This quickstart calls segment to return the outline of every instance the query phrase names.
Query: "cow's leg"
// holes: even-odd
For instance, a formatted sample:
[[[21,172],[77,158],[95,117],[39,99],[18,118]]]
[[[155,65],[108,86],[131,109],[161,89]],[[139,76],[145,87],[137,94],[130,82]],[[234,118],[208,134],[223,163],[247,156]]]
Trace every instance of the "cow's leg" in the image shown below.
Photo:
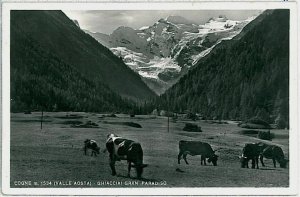
[[[190,164],[187,162],[187,158],[186,158],[188,153],[186,152],[184,152],[183,155],[183,159],[185,160],[186,164]]]
[[[246,168],[249,168],[249,160],[247,158],[246,163]]]
[[[203,164],[206,165],[206,157],[201,155],[201,164],[202,166],[202,162],[203,160]]]
[[[256,168],[255,167],[255,158],[253,158],[252,161],[252,169]]]
[[[203,156],[201,154],[201,165],[203,165]]]
[[[263,167],[265,167],[265,165],[263,161],[263,155],[260,155],[260,160]]]
[[[112,176],[115,176],[116,175],[115,164],[115,160],[113,154],[110,154],[109,158],[110,156],[110,159],[109,164],[112,171]]]
[[[127,176],[130,177],[131,166],[131,162],[129,160],[128,163],[128,172]]]
[[[178,155],[178,164],[180,164],[181,157],[183,153],[180,151]]]
[[[273,159],[274,168],[276,168],[276,160],[273,156],[272,161]]]
[[[87,148],[88,147],[84,146],[84,153],[86,156],[87,152]]]
[[[256,167],[258,170],[259,168],[258,161],[258,157],[255,157]]]

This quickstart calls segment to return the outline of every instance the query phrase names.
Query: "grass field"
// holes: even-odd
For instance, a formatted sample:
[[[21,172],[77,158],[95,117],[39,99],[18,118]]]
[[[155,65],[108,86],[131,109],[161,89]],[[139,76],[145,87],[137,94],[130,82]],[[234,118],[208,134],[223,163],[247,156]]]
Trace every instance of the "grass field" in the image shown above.
[[[48,112],[44,113],[43,129],[40,128],[40,121],[41,113],[35,112],[31,114],[11,113],[11,187],[285,187],[289,186],[289,169],[273,168],[272,160],[265,160],[266,167],[260,167],[260,169],[245,169],[240,167],[239,156],[245,143],[263,141],[253,137],[241,134],[241,130],[235,122],[228,121],[229,124],[219,124],[202,121],[190,121],[184,120],[170,121],[170,132],[167,132],[167,117],[139,116],[131,118],[127,115],[117,114],[117,117],[107,117],[102,114],[84,113],[69,113],[67,117],[65,112]],[[108,161],[108,154],[102,152],[105,146],[106,134],[114,133],[125,138],[140,142],[144,152],[144,163],[150,165],[144,170],[143,179],[139,180],[135,179],[135,170],[131,171],[132,178],[127,177],[127,163],[124,161],[116,163],[117,176],[111,176]],[[182,160],[181,165],[177,164],[178,146],[179,140],[197,140],[210,143],[213,149],[219,149],[216,153],[219,157],[218,166],[209,165],[205,166],[200,166],[200,156],[188,156],[189,166]],[[289,137],[288,130],[274,130],[270,131],[275,134],[275,138],[270,142],[266,142],[279,145],[284,151],[286,158],[288,158],[288,151]],[[88,138],[96,140],[102,151],[97,157],[92,157],[83,153],[83,141]],[[182,130],[186,122],[197,123],[202,129],[202,133],[187,132]],[[78,124],[90,121],[99,125],[97,128],[72,127]],[[142,128],[129,127],[122,122],[132,122],[140,124]],[[178,167],[184,172],[176,172]],[[105,181],[115,181],[106,185]],[[120,185],[112,185],[117,183]]]

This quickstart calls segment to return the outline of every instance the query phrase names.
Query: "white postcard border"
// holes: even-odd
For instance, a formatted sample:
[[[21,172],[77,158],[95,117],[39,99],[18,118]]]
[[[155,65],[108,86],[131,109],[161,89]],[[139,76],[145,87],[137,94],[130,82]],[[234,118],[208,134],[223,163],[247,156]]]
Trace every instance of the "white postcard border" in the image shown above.
[[[207,2],[157,3],[119,3],[23,3],[3,3],[2,8],[2,94],[2,184],[2,190],[3,194],[16,195],[294,195],[298,194],[299,176],[298,172],[299,161],[298,142],[299,144],[298,125],[299,118],[298,113],[298,72],[297,63],[298,41],[297,36],[298,26],[297,3],[293,2]],[[212,187],[200,188],[186,188],[182,187],[164,188],[11,188],[10,185],[10,82],[10,10],[37,10],[47,10],[240,10],[263,9],[290,9],[290,105],[290,136],[289,140],[290,162],[290,178],[289,187],[285,188],[258,188],[250,187],[244,188],[230,187],[218,188]]]

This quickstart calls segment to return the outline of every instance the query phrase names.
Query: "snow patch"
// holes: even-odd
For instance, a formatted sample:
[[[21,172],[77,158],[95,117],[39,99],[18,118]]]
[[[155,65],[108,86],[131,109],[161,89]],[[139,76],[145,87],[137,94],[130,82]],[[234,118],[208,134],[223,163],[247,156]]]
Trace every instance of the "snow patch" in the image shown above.
[[[144,26],[139,29],[140,30],[150,29],[149,28],[149,26]]]

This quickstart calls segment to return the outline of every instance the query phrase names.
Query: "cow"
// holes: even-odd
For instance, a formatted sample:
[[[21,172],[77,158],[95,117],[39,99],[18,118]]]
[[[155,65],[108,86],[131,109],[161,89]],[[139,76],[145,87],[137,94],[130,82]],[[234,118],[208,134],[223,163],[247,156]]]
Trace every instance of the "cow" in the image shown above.
[[[260,154],[260,160],[263,167],[265,167],[263,160],[264,157],[268,159],[272,159],[273,161],[274,168],[276,168],[276,160],[279,163],[281,168],[286,168],[286,167],[288,160],[287,161],[284,157],[284,154],[282,150],[279,146],[273,145],[267,145],[262,151]]]
[[[212,162],[214,166],[217,166],[217,163],[218,157],[213,150],[209,144],[204,142],[196,141],[186,141],[183,140],[179,141],[179,149],[178,160],[178,164],[180,164],[181,157],[183,154],[183,158],[187,165],[188,163],[186,157],[188,154],[193,156],[196,155],[201,155],[201,165],[206,165],[206,158],[208,158],[208,163]]]
[[[100,146],[99,148],[95,140],[87,139],[84,141],[84,152],[86,156],[87,152],[87,149],[91,149],[92,151],[91,156],[94,156],[92,155],[96,156],[96,154],[99,154],[100,148]]]
[[[137,176],[137,178],[141,178],[143,172],[143,168],[147,167],[148,165],[143,163],[143,151],[141,146],[140,143],[131,140],[125,139],[114,134],[108,134],[107,137],[106,145],[106,149],[109,153],[109,163],[112,173],[113,176],[117,175],[116,174],[115,163],[116,161],[127,160],[128,166],[128,172],[127,176],[130,177],[130,175],[131,167],[136,168]]]
[[[242,154],[240,157],[241,167],[244,168],[246,167],[249,168],[248,164],[249,160],[252,160],[252,168],[255,168],[255,165],[257,169],[259,168],[258,164],[258,160],[261,152],[263,148],[258,145],[259,144],[253,143],[248,143],[243,147]]]
[[[276,169],[276,160],[280,165],[280,167],[285,168],[287,163],[287,159],[284,159],[284,154],[281,148],[275,145],[270,145],[262,143],[253,143],[251,144],[245,144],[242,155],[240,158],[241,163],[241,167],[243,168],[247,167],[248,169],[248,164],[249,160],[252,160],[252,168],[255,168],[255,164],[257,169],[259,169],[258,163],[258,159],[260,159],[262,166],[265,167],[263,160],[264,157],[268,159],[272,159],[273,161],[274,166]]]

